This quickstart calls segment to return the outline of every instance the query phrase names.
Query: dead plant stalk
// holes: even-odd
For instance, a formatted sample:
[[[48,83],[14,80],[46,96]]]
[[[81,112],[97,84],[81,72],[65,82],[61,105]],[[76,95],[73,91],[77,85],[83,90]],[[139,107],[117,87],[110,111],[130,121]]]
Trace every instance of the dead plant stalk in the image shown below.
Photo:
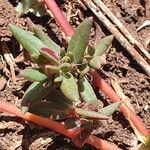
[[[126,28],[120,21],[109,9],[101,0],[93,0],[94,3],[102,10],[113,23],[117,26],[118,30],[120,30],[121,33],[127,38],[130,43],[134,45],[138,48],[137,51],[146,58],[149,63],[150,61],[150,54],[148,52],[141,43],[136,40],[130,33]],[[149,0],[148,1],[147,0],[147,4],[148,2],[149,1],[149,5],[148,5],[150,8],[150,2]]]

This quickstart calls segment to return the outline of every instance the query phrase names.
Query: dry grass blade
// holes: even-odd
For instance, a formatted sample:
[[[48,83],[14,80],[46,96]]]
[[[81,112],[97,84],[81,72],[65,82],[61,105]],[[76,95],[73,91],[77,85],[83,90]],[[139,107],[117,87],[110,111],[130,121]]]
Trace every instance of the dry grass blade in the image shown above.
[[[140,65],[150,78],[150,66],[146,60],[134,49],[133,45],[131,45],[128,41],[120,32],[115,26],[115,25],[110,22],[107,18],[101,11],[102,10],[98,10],[96,5],[90,0],[86,1],[88,0],[82,0],[87,6],[97,17],[107,28],[115,37],[120,43],[131,55]]]
[[[131,103],[130,104],[130,99],[124,94],[121,87],[118,82],[116,78],[114,77],[115,78],[111,79],[111,84],[117,94],[120,98],[121,102],[123,103],[128,107],[129,107],[134,113],[135,111]]]

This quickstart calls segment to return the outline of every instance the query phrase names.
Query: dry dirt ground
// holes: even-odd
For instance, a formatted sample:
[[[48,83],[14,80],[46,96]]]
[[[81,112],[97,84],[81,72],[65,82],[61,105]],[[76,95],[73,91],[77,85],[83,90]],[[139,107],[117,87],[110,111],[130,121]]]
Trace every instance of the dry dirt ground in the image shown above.
[[[22,54],[22,50],[18,45],[18,44],[12,37],[7,27],[9,22],[15,23],[20,26],[25,26],[26,22],[26,17],[30,17],[34,23],[41,25],[52,38],[59,44],[63,44],[63,37],[53,18],[47,15],[40,17],[36,17],[31,14],[26,15],[21,17],[15,12],[14,7],[17,4],[15,0],[0,0],[0,35],[1,41],[6,41],[7,44],[11,53],[14,57],[16,62],[15,71],[17,82],[15,85],[12,83],[10,69],[6,62],[2,51],[0,49],[0,97],[9,102],[19,105],[21,99],[25,91],[30,84],[30,83],[20,76],[20,71],[30,64],[30,63],[24,61]],[[126,96],[128,96],[136,111],[136,112],[146,125],[150,127],[150,78],[148,78],[140,67],[136,62],[118,42],[114,40],[112,47],[106,54],[106,62],[100,71],[103,77],[109,82],[112,77],[116,77],[121,85]],[[70,140],[52,131],[28,122],[26,122],[16,117],[1,112],[0,117],[0,150],[24,150],[28,149],[33,150],[46,150],[44,149],[53,150],[77,150],[78,148],[74,146]],[[103,0],[103,1],[132,34],[139,41],[144,44],[150,37],[150,27],[147,27],[138,32],[135,30],[147,19],[145,16],[145,3],[141,0]],[[116,112],[108,121],[106,127],[102,128],[97,136],[115,143],[124,150],[128,150],[136,146],[138,143],[137,139],[133,132],[133,131],[128,122],[122,115],[120,112]],[[75,27],[85,18],[94,15],[88,10],[84,9],[78,1],[74,0],[65,0],[61,2],[57,0],[58,4],[64,12],[71,24]],[[101,38],[109,33],[105,27],[100,23],[100,30],[96,34],[93,29],[91,36],[91,43],[98,38]],[[93,150],[96,149],[89,146],[90,145],[85,145],[81,150]],[[99,96],[102,101],[106,99],[102,94]]]

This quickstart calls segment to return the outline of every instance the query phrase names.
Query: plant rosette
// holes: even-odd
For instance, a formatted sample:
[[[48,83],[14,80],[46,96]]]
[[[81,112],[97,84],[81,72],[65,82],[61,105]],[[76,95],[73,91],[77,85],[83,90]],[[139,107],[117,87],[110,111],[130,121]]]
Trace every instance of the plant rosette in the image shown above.
[[[92,46],[88,46],[89,36],[90,38],[90,33],[93,22],[93,18],[87,18],[77,27],[73,35],[70,39],[67,47],[62,48],[58,45],[40,29],[35,25],[31,22],[29,28],[32,32],[26,31],[15,25],[10,24],[10,29],[14,37],[15,37],[28,53],[28,58],[36,67],[27,68],[21,72],[23,76],[33,83],[29,86],[24,95],[22,99],[21,105],[21,109],[23,113],[29,112],[37,115],[45,117],[49,117],[55,120],[61,120],[65,121],[65,125],[69,128],[80,127],[81,129],[73,140],[77,146],[82,147],[86,141],[93,131],[103,124],[103,121],[108,119],[108,118],[119,106],[121,102],[117,102],[104,107],[103,106],[101,101],[97,99],[97,97],[90,83],[89,77],[88,73],[91,68],[97,69],[101,69],[101,57],[103,54],[111,44],[114,37],[112,35],[105,37]]]

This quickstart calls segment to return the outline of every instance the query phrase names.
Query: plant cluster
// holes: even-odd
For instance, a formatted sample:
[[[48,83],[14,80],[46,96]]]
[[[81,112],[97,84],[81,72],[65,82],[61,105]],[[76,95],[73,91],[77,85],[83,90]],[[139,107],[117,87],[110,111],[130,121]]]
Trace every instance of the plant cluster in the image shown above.
[[[81,131],[78,133],[74,139],[74,143],[79,146],[83,145],[88,137],[94,129],[96,129],[100,126],[104,125],[104,120],[107,120],[110,115],[117,109],[121,102],[119,102],[103,107],[102,102],[98,100],[96,95],[90,83],[91,77],[88,73],[91,68],[99,69],[101,66],[101,62],[100,60],[102,55],[112,43],[113,37],[112,35],[106,37],[99,41],[93,46],[88,44],[91,29],[93,22],[93,18],[88,18],[83,21],[76,29],[73,35],[69,41],[66,47],[62,48],[58,45],[40,29],[32,23],[29,27],[32,33],[24,30],[14,25],[10,25],[10,29],[15,38],[21,43],[24,48],[29,54],[28,58],[35,66],[31,68],[27,68],[21,73],[24,77],[33,82],[29,87],[22,98],[21,107],[23,113],[27,112],[27,111],[40,116],[49,117],[56,120],[65,120],[65,125],[69,128],[80,127]]]

